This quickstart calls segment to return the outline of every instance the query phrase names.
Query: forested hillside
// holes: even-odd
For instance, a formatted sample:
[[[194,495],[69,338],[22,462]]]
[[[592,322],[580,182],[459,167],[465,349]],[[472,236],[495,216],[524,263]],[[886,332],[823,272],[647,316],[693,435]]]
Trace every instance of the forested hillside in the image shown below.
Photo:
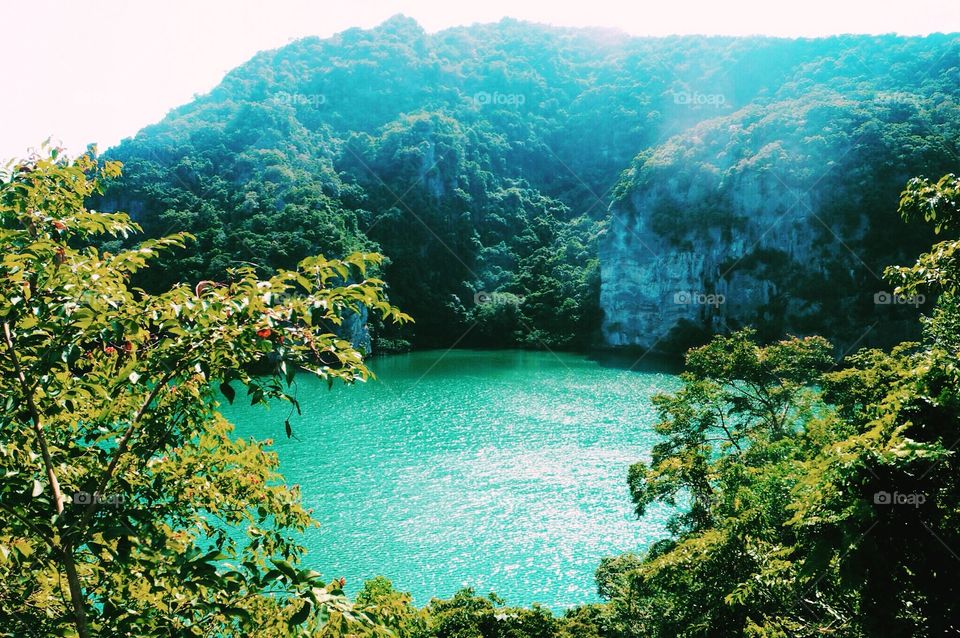
[[[960,176],[960,36],[845,36],[822,39],[628,37],[613,31],[560,29],[510,21],[431,33],[398,16],[377,28],[303,40],[255,56],[216,87],[110,151],[72,158],[49,146],[0,170],[0,636],[188,636],[468,638],[925,638],[960,635]],[[686,353],[682,373],[626,386],[639,358],[576,353],[577,364],[545,369],[559,383],[547,393],[530,374],[508,381],[502,352],[473,352],[443,384],[431,385],[448,350],[381,381],[388,393],[310,413],[314,397],[373,378],[368,351],[457,346],[588,349],[599,345]],[[332,542],[338,533],[387,566],[381,529],[398,527],[394,552],[403,559],[426,546],[430,559],[412,562],[418,578],[444,562],[457,571],[454,587],[415,601],[404,581],[317,573],[323,555],[307,547],[305,535],[347,499],[387,504],[345,521],[376,520],[382,527],[326,524],[335,567],[352,560]],[[581,579],[568,556],[596,558],[596,599],[577,598],[564,608],[512,607],[461,569],[489,556],[488,572],[538,592],[519,564],[545,563],[541,580]],[[592,476],[620,476],[618,523],[642,518],[643,541],[591,546],[607,504]],[[511,526],[559,558],[527,555],[505,562],[490,540]],[[274,405],[263,430],[242,430],[226,406]],[[283,478],[280,455],[295,446],[308,455],[297,482]],[[444,521],[446,555],[423,541]],[[618,377],[587,376],[595,368],[617,369]],[[378,422],[370,405],[393,403]],[[510,481],[478,481],[495,470]],[[403,449],[413,464],[383,453]],[[629,447],[611,446],[617,428]]]
[[[195,248],[177,253],[141,284],[158,289],[177,280],[217,279],[230,264],[254,263],[266,274],[317,252],[336,258],[358,249],[382,251],[391,300],[413,315],[417,323],[389,331],[373,325],[380,348],[449,345],[582,347],[601,343],[675,349],[704,340],[706,333],[752,323],[765,334],[821,332],[851,343],[863,322],[878,323],[866,342],[884,342],[904,335],[902,312],[872,307],[882,264],[898,261],[929,240],[923,229],[888,234],[896,220],[897,194],[909,175],[941,175],[956,160],[949,139],[956,139],[960,47],[955,37],[844,36],[818,40],[702,37],[630,38],[614,31],[559,29],[512,21],[426,33],[411,19],[395,17],[374,30],[352,29],[328,39],[308,38],[259,55],[227,75],[219,86],[107,153],[125,164],[124,174],[96,204],[105,210],[128,210],[150,235],[187,229],[199,238]],[[687,292],[727,292],[722,309],[672,303],[685,286]],[[787,216],[802,228],[767,232],[800,199],[804,205]],[[745,228],[745,244],[733,246],[723,238]],[[824,281],[840,273],[843,282],[825,289]]]
[[[295,437],[291,419],[300,409],[296,376],[313,375],[332,389],[337,379],[349,384],[372,377],[360,351],[328,331],[362,304],[388,321],[403,323],[410,318],[384,300],[384,281],[368,275],[381,256],[358,251],[338,261],[312,256],[263,280],[249,264],[229,271],[225,283],[181,284],[153,296],[130,282],[163,253],[185,246],[191,237],[181,232],[118,252],[97,251],[98,236],[129,236],[140,229],[125,215],[88,211],[83,202],[121,170],[90,155],[71,160],[52,150],[49,157],[31,156],[0,175],[0,241],[3,257],[0,435],[0,631],[6,636],[115,636],[226,635],[435,638],[638,638],[927,637],[955,635],[960,627],[956,565],[960,544],[956,441],[960,401],[960,261],[960,178],[910,179],[898,209],[903,219],[946,235],[907,266],[888,266],[883,276],[895,295],[936,299],[921,321],[922,339],[886,350],[865,348],[837,362],[835,346],[819,335],[762,343],[752,328],[714,337],[707,345],[689,350],[677,389],[652,396],[659,442],[625,476],[639,518],[661,504],[670,508],[670,522],[640,553],[603,558],[595,574],[601,602],[574,606],[558,617],[543,607],[517,608],[468,588],[420,607],[383,577],[367,579],[353,601],[344,594],[345,578],[322,581],[299,539],[317,522],[301,502],[301,487],[285,483],[271,439],[241,437],[220,410],[244,389],[252,404],[288,402],[285,436]],[[339,467],[313,470],[348,490]],[[573,507],[561,512],[575,528],[583,512]]]

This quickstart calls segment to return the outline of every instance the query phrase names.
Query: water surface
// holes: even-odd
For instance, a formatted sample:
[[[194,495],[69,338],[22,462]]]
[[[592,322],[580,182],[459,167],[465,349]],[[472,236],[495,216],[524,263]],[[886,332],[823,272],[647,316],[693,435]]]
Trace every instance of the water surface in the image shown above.
[[[641,550],[663,535],[666,509],[655,509],[641,522],[634,517],[625,480],[629,464],[649,458],[655,417],[648,398],[655,392],[676,388],[676,377],[664,372],[630,370],[577,355],[536,352],[455,350],[422,352],[371,359],[378,380],[328,391],[325,384],[298,376],[303,416],[291,419],[298,440],[284,438],[285,405],[266,410],[239,404],[224,409],[241,435],[273,439],[288,483],[301,485],[305,505],[312,508],[322,527],[306,533],[307,564],[328,578],[344,576],[353,592],[363,580],[382,573],[424,605],[431,596],[447,597],[465,585],[484,593],[495,591],[514,606],[538,602],[555,609],[597,600],[593,574],[602,556]]]

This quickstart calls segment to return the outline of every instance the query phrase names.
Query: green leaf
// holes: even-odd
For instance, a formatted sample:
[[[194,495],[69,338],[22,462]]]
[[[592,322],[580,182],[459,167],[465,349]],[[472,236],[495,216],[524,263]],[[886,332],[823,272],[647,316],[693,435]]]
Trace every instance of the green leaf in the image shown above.
[[[287,561],[280,559],[275,559],[271,561],[283,575],[287,577],[292,582],[296,582],[297,573],[293,566]]]
[[[288,622],[289,626],[293,627],[304,623],[308,618],[312,609],[311,603],[307,600],[303,600],[302,605],[290,618]]]
[[[231,405],[234,402],[235,396],[235,390],[231,386],[229,382],[220,383],[219,389]]]

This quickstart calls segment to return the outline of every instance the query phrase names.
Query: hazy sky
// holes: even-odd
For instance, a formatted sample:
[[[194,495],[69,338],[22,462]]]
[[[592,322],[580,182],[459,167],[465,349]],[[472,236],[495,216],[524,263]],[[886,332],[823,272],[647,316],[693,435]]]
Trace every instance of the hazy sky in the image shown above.
[[[0,50],[6,71],[0,109],[0,160],[19,155],[51,135],[75,152],[96,141],[104,149],[163,117],[167,111],[214,87],[225,73],[260,50],[279,47],[293,39],[309,35],[327,36],[352,26],[371,27],[399,12],[415,18],[430,32],[454,25],[496,21],[505,16],[566,26],[610,26],[638,35],[697,34],[812,36],[846,33],[884,33],[919,34],[960,31],[960,0],[581,0],[559,1],[483,0],[475,2],[459,0],[340,1],[272,0],[185,1],[29,0],[4,4],[0,16]]]

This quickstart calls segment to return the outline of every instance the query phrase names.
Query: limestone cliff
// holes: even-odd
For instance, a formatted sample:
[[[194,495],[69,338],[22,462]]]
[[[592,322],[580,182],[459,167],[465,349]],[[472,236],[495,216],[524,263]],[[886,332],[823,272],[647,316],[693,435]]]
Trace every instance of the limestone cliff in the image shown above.
[[[373,352],[368,322],[368,311],[366,306],[360,306],[360,313],[351,312],[346,314],[342,324],[337,331],[338,336],[349,341],[357,349],[366,354],[370,354]]]
[[[903,227],[896,213],[899,189],[911,172],[927,167],[924,157],[903,156],[901,135],[888,108],[840,100],[825,104],[822,96],[817,100],[800,100],[753,107],[703,124],[638,157],[620,185],[611,208],[611,220],[600,245],[602,334],[607,345],[676,351],[706,334],[751,325],[769,335],[822,333],[843,345],[870,342],[869,328],[878,322],[894,322],[900,315],[874,302],[874,295],[889,288],[882,280],[883,266],[920,248],[921,239]],[[863,157],[883,152],[902,161],[868,169]],[[890,242],[891,229],[900,236],[898,241]]]

